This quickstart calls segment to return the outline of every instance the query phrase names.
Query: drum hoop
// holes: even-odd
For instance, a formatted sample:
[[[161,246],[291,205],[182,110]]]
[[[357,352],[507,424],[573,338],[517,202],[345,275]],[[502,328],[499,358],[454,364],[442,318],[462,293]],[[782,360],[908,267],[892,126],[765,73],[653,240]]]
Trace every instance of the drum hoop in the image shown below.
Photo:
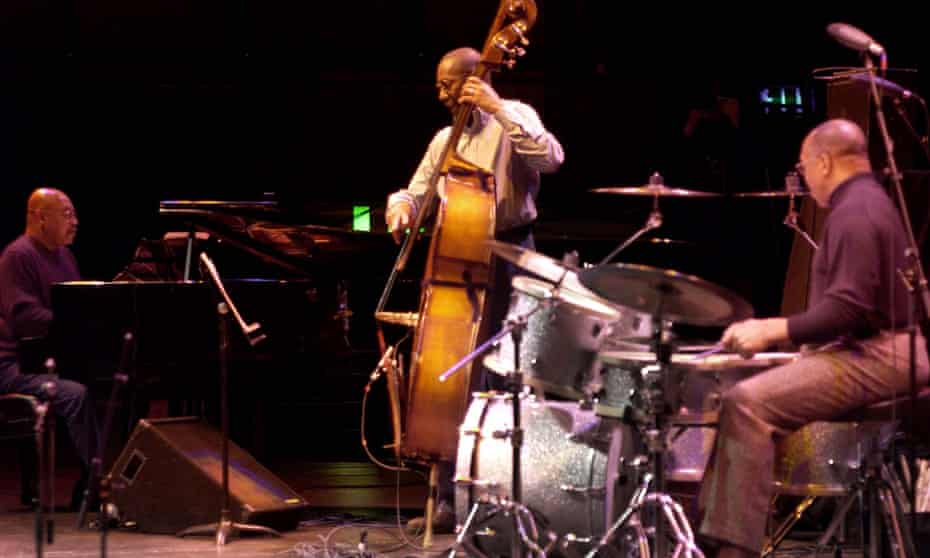
[[[745,359],[733,353],[721,353],[697,359],[691,354],[673,354],[671,365],[698,370],[706,370],[710,371],[751,367],[770,368],[790,363],[797,359],[800,353],[778,352],[771,353],[758,353],[751,358]],[[598,354],[598,359],[602,362],[609,365],[618,365],[631,362],[644,365],[656,362],[655,354],[650,352],[636,351],[603,351]]]
[[[580,311],[590,314],[594,314],[610,321],[618,321],[621,317],[621,313],[606,303],[597,299],[596,295],[577,292],[572,289],[554,289],[552,284],[526,276],[515,276],[512,281],[512,285],[515,290],[534,298],[543,299],[558,299],[560,303],[567,304]]]

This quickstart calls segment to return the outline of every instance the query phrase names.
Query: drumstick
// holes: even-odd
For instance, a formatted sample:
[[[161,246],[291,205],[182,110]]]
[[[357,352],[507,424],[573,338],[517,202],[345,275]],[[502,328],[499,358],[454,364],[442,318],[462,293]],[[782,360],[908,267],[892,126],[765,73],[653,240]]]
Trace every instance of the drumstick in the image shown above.
[[[718,343],[711,348],[703,352],[693,355],[692,360],[702,359],[708,356],[724,351],[725,347],[722,343]]]

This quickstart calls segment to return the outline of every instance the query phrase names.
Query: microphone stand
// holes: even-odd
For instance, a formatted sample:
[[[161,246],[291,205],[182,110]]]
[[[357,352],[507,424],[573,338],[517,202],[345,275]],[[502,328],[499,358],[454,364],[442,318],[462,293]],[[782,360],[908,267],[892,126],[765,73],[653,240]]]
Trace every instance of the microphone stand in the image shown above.
[[[789,203],[788,212],[783,222],[783,224],[794,231],[810,244],[815,251],[819,249],[818,245],[800,225],[798,221],[799,215],[795,205],[795,200],[796,194],[799,190],[799,178],[796,172],[789,172],[785,180],[787,190],[789,194]]]
[[[908,314],[908,330],[910,337],[909,374],[910,372],[909,432],[908,443],[913,454],[914,445],[912,439],[915,428],[915,417],[917,393],[916,364],[915,354],[916,348],[916,312],[920,309],[924,318],[930,317],[930,291],[920,259],[920,253],[914,235],[901,183],[901,176],[894,157],[893,146],[881,105],[881,96],[875,78],[875,67],[869,56],[864,55],[865,63],[868,72],[870,88],[876,107],[876,118],[883,140],[889,168],[908,242],[906,257],[911,261],[910,268],[903,273],[909,276],[909,281],[905,282],[911,294],[918,302]],[[916,519],[917,501],[916,480],[911,485],[911,533],[916,532]]]
[[[107,406],[103,429],[102,438],[98,444],[97,455],[92,458],[90,470],[90,478],[85,489],[77,521],[77,529],[82,530],[91,494],[98,492],[99,508],[100,516],[97,522],[101,533],[100,544],[100,557],[105,558],[107,554],[107,533],[111,517],[109,501],[111,482],[109,475],[104,477],[100,474],[111,429],[116,401],[120,387],[128,381],[127,369],[133,338],[132,332],[126,332],[123,337],[123,345],[119,368],[114,374],[113,383]]]
[[[270,527],[233,522],[230,507],[229,478],[229,452],[228,371],[227,367],[229,344],[228,326],[227,321],[230,309],[244,336],[252,348],[266,337],[261,331],[259,322],[246,324],[228,295],[213,263],[206,253],[201,253],[200,258],[203,265],[207,270],[213,284],[222,299],[217,305],[219,337],[219,357],[221,377],[221,395],[222,459],[222,480],[223,500],[219,523],[215,523],[190,527],[179,532],[176,536],[183,537],[189,535],[210,535],[215,533],[217,547],[225,545],[229,538],[241,532],[249,532],[265,534],[280,537],[280,533]]]

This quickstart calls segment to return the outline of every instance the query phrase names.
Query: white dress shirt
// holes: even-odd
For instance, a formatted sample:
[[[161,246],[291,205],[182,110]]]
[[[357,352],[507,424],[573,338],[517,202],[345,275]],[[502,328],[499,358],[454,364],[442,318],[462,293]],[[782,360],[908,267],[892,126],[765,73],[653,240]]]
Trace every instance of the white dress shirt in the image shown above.
[[[464,130],[459,140],[457,152],[464,160],[493,173],[496,187],[496,230],[503,231],[533,222],[537,217],[536,202],[540,185],[540,174],[555,172],[564,161],[564,151],[555,136],[546,130],[535,110],[527,104],[513,100],[503,100],[503,107],[493,116],[475,107],[471,124]],[[406,203],[413,207],[415,217],[435,168],[442,163],[440,159],[453,127],[447,126],[436,133],[407,188],[391,194],[388,199],[388,215],[395,204]],[[444,176],[437,183],[439,196],[443,196]]]

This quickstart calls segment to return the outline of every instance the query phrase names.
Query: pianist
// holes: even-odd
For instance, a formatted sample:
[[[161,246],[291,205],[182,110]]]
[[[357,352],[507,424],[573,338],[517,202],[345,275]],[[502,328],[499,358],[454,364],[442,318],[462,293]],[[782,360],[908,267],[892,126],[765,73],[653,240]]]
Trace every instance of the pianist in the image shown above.
[[[43,384],[53,379],[56,387],[51,409],[67,423],[70,435],[83,466],[83,473],[72,494],[72,509],[79,505],[88,476],[90,462],[96,451],[99,438],[95,409],[84,385],[44,374],[24,374],[20,367],[23,340],[47,335],[52,319],[50,292],[52,283],[80,279],[77,263],[68,246],[73,242],[78,226],[78,220],[72,202],[64,192],[49,188],[39,188],[32,193],[28,200],[25,232],[5,247],[0,258],[0,393],[18,393],[43,396]],[[23,503],[28,504],[34,494],[35,486],[23,486]]]

